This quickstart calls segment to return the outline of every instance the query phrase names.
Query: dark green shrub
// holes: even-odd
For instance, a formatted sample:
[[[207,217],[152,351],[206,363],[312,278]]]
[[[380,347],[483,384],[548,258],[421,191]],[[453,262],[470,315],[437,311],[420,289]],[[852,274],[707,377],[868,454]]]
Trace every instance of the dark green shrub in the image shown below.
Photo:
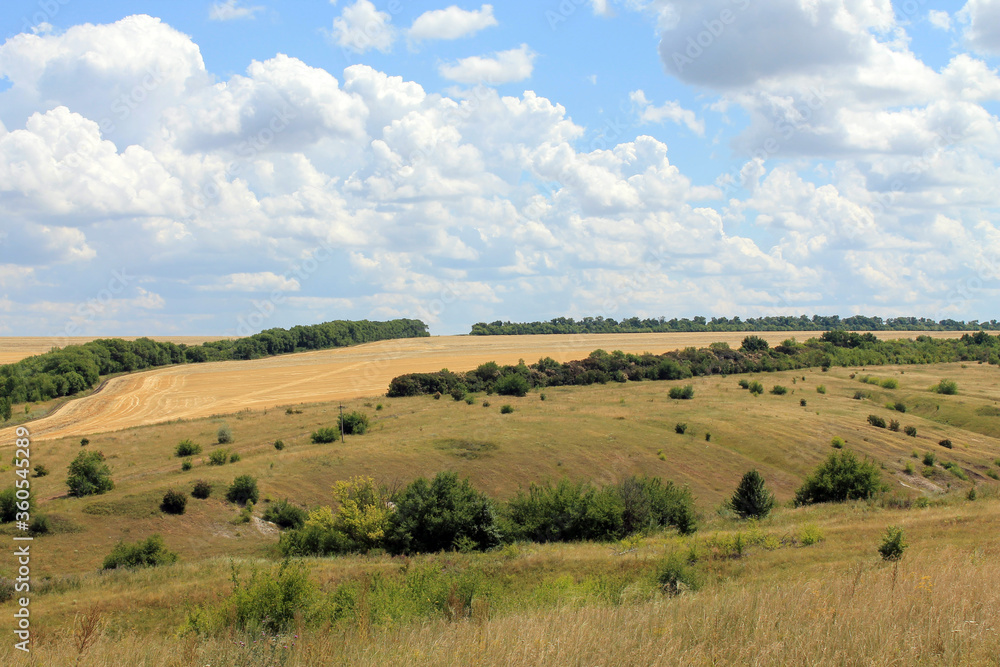
[[[712,441],[711,440],[711,434],[710,432],[706,432],[705,434],[705,438],[706,442]]]
[[[0,523],[8,523],[16,520],[18,512],[26,512],[30,513],[34,507],[34,498],[29,494],[27,498],[18,499],[17,490],[13,485],[0,492]]]
[[[894,406],[893,406],[895,410],[901,413],[906,413],[907,409],[906,405],[901,402],[895,402]]]
[[[155,533],[145,540],[130,544],[123,542],[119,542],[103,562],[103,569],[150,567],[171,564],[177,561],[177,554],[167,550],[161,536]]]
[[[885,532],[878,550],[883,560],[888,561],[897,561],[901,559],[904,552],[908,545],[904,541],[903,529],[898,526],[889,526]]]
[[[780,385],[776,385],[772,387],[770,393],[773,395],[783,395],[787,394],[788,390],[786,387]]]
[[[419,478],[407,486],[395,499],[395,510],[391,513],[386,538],[386,548],[393,553],[434,552],[459,548],[484,550],[499,544],[501,536],[492,502],[473,488],[467,479],[460,479],[455,472],[440,472],[429,482],[423,478]]]
[[[658,478],[629,476],[614,488],[622,504],[622,531],[624,535],[670,526],[677,528],[682,534],[692,533],[698,528],[693,498],[688,488],[676,486],[671,481],[663,482]]]
[[[926,452],[923,457],[923,464],[926,466],[935,466],[936,456],[933,452]]]
[[[457,385],[450,393],[454,401],[458,402],[464,400],[466,396],[467,391],[465,385]]]
[[[764,394],[764,386],[760,382],[756,381],[750,381],[748,388],[751,394],[757,396]]]
[[[259,495],[256,478],[249,475],[244,475],[236,477],[228,489],[226,495],[227,500],[234,503],[241,504],[245,504],[249,502],[257,503]]]
[[[188,471],[192,469],[193,465],[193,463],[191,459],[185,459],[182,463],[182,471]]]
[[[880,428],[886,428],[886,422],[883,418],[876,415],[868,415],[868,423],[875,427]]]
[[[694,390],[693,385],[686,385],[682,387],[672,387],[669,391],[669,398],[674,399],[692,399],[694,395]]]
[[[231,430],[229,426],[224,424],[220,426],[217,432],[217,440],[218,444],[228,444],[233,442],[233,435]]]
[[[32,519],[29,525],[29,531],[33,534],[38,535],[43,534],[47,534],[51,532],[51,526],[48,517],[44,515],[35,515]]]
[[[743,389],[748,389],[749,387],[749,381],[746,379],[741,379],[738,381],[738,385]]]
[[[944,439],[938,442],[939,445],[946,448],[951,449],[953,448],[953,445],[950,439]]]
[[[229,459],[229,463],[233,463],[237,462],[241,460],[241,456],[236,452],[234,452],[230,455]]]
[[[37,477],[43,477],[49,474],[49,472],[46,466],[42,464],[34,466],[34,475],[37,479]]]
[[[514,412],[514,408],[510,405],[508,404],[504,404],[506,405],[501,406],[500,411],[501,414],[509,414]]]
[[[202,447],[188,439],[184,439],[175,447],[175,456],[183,458],[193,456],[201,453]]]
[[[160,508],[163,512],[178,515],[184,514],[186,507],[187,499],[186,495],[171,489],[167,491],[162,500]]]
[[[84,447],[89,445],[91,441],[87,438],[82,438],[80,442],[80,446]]]
[[[484,400],[482,404],[483,407],[485,408],[489,408],[491,405],[490,401]]]
[[[79,497],[94,494],[102,494],[114,488],[110,469],[106,463],[103,453],[98,451],[81,451],[69,466],[69,474],[66,481],[70,495]]]
[[[769,514],[774,505],[775,501],[773,493],[767,490],[763,477],[755,470],[749,470],[743,477],[729,503],[730,508],[743,519],[754,518],[764,518]]]
[[[226,464],[229,459],[229,455],[230,453],[228,449],[218,449],[210,452],[208,464],[211,465],[220,466]]]
[[[831,443],[832,447],[838,449],[842,449],[845,443],[843,439],[838,436],[832,439]]]
[[[198,499],[206,499],[211,495],[212,487],[208,482],[199,480],[194,485],[191,495]]]
[[[893,378],[887,378],[889,379],[884,379],[878,384],[883,388],[892,390],[897,389],[899,385],[897,380]]]
[[[905,426],[904,429],[905,434],[911,437],[917,437],[917,431],[916,427],[912,426]]]
[[[864,391],[860,390],[859,390],[857,391],[856,391],[853,397],[856,400],[862,400],[868,397],[868,393]]]
[[[795,504],[800,505],[825,502],[839,502],[858,499],[867,499],[886,488],[882,482],[880,470],[877,464],[869,460],[860,461],[853,452],[844,450],[838,453],[832,453],[813,473],[796,492]]]
[[[283,528],[289,528],[296,529],[300,528],[304,525],[307,514],[305,510],[297,506],[293,505],[286,499],[284,499],[270,504],[262,514],[262,518]]]
[[[807,406],[807,400],[805,399],[800,399],[800,406],[805,407]]]
[[[672,597],[687,590],[694,591],[700,587],[700,579],[691,564],[689,557],[676,551],[672,552],[658,564],[656,571],[656,580],[663,592]]]
[[[556,486],[531,484],[527,493],[522,491],[507,503],[507,512],[514,538],[541,542],[553,542],[587,540],[605,541],[618,539],[624,535],[624,515],[625,507],[619,495],[606,489],[600,490],[582,482],[574,483],[562,478]]]
[[[741,349],[749,353],[763,352],[769,350],[769,343],[763,338],[753,335],[749,335],[744,338],[742,342]]]
[[[996,470],[989,469],[986,474],[993,479],[996,480],[1000,481],[1000,474],[998,474]]]
[[[311,440],[314,444],[329,443],[334,442],[340,438],[340,434],[338,430],[331,427],[322,427],[311,434]]]
[[[475,397],[471,395],[469,395],[464,399],[467,405],[473,405],[476,401]]]
[[[894,432],[898,432],[900,428],[900,423],[896,420],[890,420],[888,426],[889,430]]]
[[[820,385],[816,387],[816,389],[817,393],[822,394],[826,394],[826,388],[824,385]]]
[[[519,373],[512,373],[501,378],[494,384],[494,389],[497,394],[504,395],[521,397],[525,396],[529,388],[528,380]]]
[[[541,393],[540,396],[540,400],[544,401],[547,400],[547,397],[545,393]]]
[[[280,438],[273,443],[274,448],[279,451],[284,449],[285,447],[285,443]]]
[[[370,426],[369,417],[364,413],[356,411],[352,411],[343,415],[341,419],[341,424],[344,435],[362,435],[366,433]]]
[[[382,403],[378,403],[375,408],[377,412],[383,410],[383,406],[384,407]]]
[[[676,424],[675,425],[675,432],[678,434],[683,434],[685,433],[687,428],[687,424],[685,423],[678,423]]]
[[[930,389],[938,394],[953,395],[957,394],[957,383],[953,381],[945,379],[942,379],[939,383]]]

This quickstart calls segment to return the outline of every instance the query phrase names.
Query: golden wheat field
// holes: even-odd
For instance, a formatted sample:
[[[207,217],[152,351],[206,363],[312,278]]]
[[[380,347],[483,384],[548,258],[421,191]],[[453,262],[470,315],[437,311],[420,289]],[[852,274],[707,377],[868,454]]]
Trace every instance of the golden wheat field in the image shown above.
[[[522,359],[529,363],[547,356],[562,362],[581,358],[598,349],[661,353],[690,346],[704,347],[713,342],[726,342],[735,347],[744,339],[745,332],[615,334],[474,337],[452,336],[391,340],[344,348],[309,352],[250,361],[222,362],[167,367],[113,378],[95,393],[68,403],[53,414],[34,422],[31,431],[36,440],[91,434],[180,419],[189,419],[252,409],[260,409],[302,402],[326,402],[384,394],[392,378],[405,373],[437,371],[445,367],[456,371],[469,370],[488,360],[510,365]],[[817,332],[782,332],[759,333],[773,345],[791,337],[801,340],[816,336]],[[912,332],[881,332],[881,338],[905,338],[920,334]],[[955,337],[962,332],[930,332],[937,337]],[[9,432],[0,431],[0,442],[13,442]],[[8,342],[28,339],[4,339],[1,349],[8,350]]]

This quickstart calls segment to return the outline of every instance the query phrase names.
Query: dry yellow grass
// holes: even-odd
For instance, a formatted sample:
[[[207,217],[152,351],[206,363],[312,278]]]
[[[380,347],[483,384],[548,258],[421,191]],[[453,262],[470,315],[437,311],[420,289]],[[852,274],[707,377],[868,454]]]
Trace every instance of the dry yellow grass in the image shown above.
[[[812,547],[753,548],[741,559],[714,562],[718,570],[702,590],[671,598],[627,588],[619,600],[582,606],[569,602],[498,613],[487,603],[483,613],[453,623],[442,619],[379,627],[347,623],[329,629],[301,627],[281,637],[280,646],[296,646],[273,661],[246,636],[235,634],[218,637],[175,636],[187,606],[224,593],[227,564],[223,559],[149,571],[88,577],[74,589],[37,598],[35,624],[38,642],[29,661],[5,642],[0,648],[0,660],[11,666],[77,664],[88,667],[194,667],[226,665],[306,667],[316,665],[482,665],[486,666],[573,665],[631,666],[636,665],[878,665],[906,667],[917,665],[997,665],[1000,654],[1000,528],[996,498],[972,503],[955,502],[923,510],[885,510],[858,505],[785,510],[761,526],[769,534],[785,534],[806,521],[818,523],[826,538]],[[680,538],[663,537],[649,539],[636,554],[617,555],[605,545],[583,544],[534,546],[506,561],[510,573],[539,567],[567,571],[615,571],[626,561],[658,561]],[[313,579],[326,589],[345,574],[399,567],[388,557],[307,560]],[[887,524],[902,524],[910,546],[899,566],[881,561],[874,548]],[[101,609],[91,645],[81,652],[88,615]],[[709,528],[730,535],[747,527],[718,521]],[[162,622],[150,628],[150,614]]]
[[[384,394],[392,378],[404,373],[436,371],[446,367],[461,372],[491,360],[501,364],[517,363],[520,358],[530,363],[548,355],[560,362],[582,358],[596,349],[661,353],[690,346],[706,346],[713,342],[726,342],[737,348],[746,333],[707,333],[621,334],[478,337],[450,336],[383,341],[354,347],[319,351],[241,362],[222,362],[167,367],[110,379],[101,391],[67,404],[52,415],[33,422],[30,427],[35,440],[87,435],[155,423],[229,413],[244,409],[262,409],[304,401],[317,402],[342,400]],[[793,336],[801,340],[815,336],[817,332],[766,332],[759,335],[774,344]],[[881,338],[899,338],[917,335],[909,332],[881,332]],[[12,429],[0,430],[0,444],[12,441]],[[962,332],[931,332],[937,337],[954,337]]]
[[[0,337],[0,365],[13,363],[27,357],[49,352],[53,347],[64,347],[70,345],[79,345],[100,338],[107,338],[112,336],[97,336],[93,337]],[[160,342],[172,342],[176,344],[199,345],[206,342],[228,339],[233,337],[221,336],[147,336],[153,340]],[[113,336],[127,340],[135,340],[139,336]]]

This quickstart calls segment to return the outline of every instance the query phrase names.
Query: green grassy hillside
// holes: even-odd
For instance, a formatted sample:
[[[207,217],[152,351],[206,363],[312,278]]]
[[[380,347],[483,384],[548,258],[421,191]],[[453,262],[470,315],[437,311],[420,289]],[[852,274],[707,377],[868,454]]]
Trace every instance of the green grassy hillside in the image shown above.
[[[521,398],[478,395],[471,404],[445,396],[358,400],[344,406],[370,415],[371,432],[332,444],[311,444],[311,432],[337,423],[338,405],[313,404],[93,435],[85,448],[105,453],[117,487],[103,496],[66,497],[66,467],[82,448],[78,439],[41,442],[32,449],[32,465],[44,464],[52,474],[32,480],[38,501],[35,513],[49,516],[52,532],[33,541],[33,629],[51,664],[70,664],[76,656],[83,612],[101,615],[100,634],[80,664],[232,664],[331,664],[309,660],[337,655],[356,663],[430,664],[457,664],[442,647],[453,645],[457,657],[490,646],[481,664],[536,664],[541,659],[626,664],[626,643],[654,664],[663,646],[680,647],[691,663],[741,661],[741,638],[753,637],[768,652],[793,638],[792,624],[805,623],[817,651],[823,632],[844,651],[827,658],[788,660],[787,664],[861,662],[903,664],[929,641],[921,614],[937,615],[967,634],[931,633],[942,639],[930,664],[973,664],[999,647],[996,633],[960,623],[981,619],[999,603],[991,586],[975,586],[976,577],[993,577],[1000,547],[996,474],[1000,469],[1000,392],[995,367],[977,364],[936,365],[805,371],[546,389]],[[424,610],[374,587],[362,622],[356,597],[343,617],[299,623],[315,652],[310,659],[292,651],[279,662],[237,661],[220,637],[174,637],[192,609],[216,604],[230,591],[230,558],[241,564],[277,561],[278,529],[262,521],[233,524],[238,508],[224,500],[225,487],[238,475],[256,475],[261,493],[257,517],[270,501],[286,498],[306,508],[331,504],[333,482],[364,474],[396,487],[443,470],[454,470],[494,498],[507,499],[530,483],[567,477],[609,484],[631,474],[655,475],[690,487],[703,520],[699,533],[687,539],[666,532],[620,544],[519,545],[484,554],[305,559],[309,577],[321,595],[346,595],[342,585],[382,576],[406,589],[405,567],[460,573],[469,581],[440,580]],[[846,448],[878,461],[892,490],[879,502],[792,509],[789,503],[804,477],[832,452],[832,438],[843,438]],[[783,506],[756,529],[716,512],[749,468],[759,469]],[[181,559],[173,566],[133,572],[98,573],[102,561],[119,540],[133,541],[158,532]],[[666,553],[696,549],[703,589],[670,599],[659,593],[652,577]],[[876,603],[888,610],[889,600],[910,605],[909,616],[881,629],[868,648],[852,648],[848,640]],[[904,525],[911,548],[897,572],[889,574],[873,549],[888,524]],[[185,515],[166,515],[158,505],[169,488],[189,493],[196,479],[214,485],[209,500],[189,499]],[[458,614],[447,601],[467,582],[492,582]],[[569,604],[576,622],[595,626],[585,640],[549,616]],[[173,449],[185,438],[204,448],[185,472]],[[512,654],[519,622],[540,642],[562,642],[560,649],[526,644]],[[633,641],[604,634],[608,622],[642,629]],[[211,467],[207,456],[221,447],[241,455],[238,462]],[[944,377],[958,382],[958,395],[940,395],[929,390]],[[866,419],[872,414],[901,423],[900,432],[872,427]],[[896,390],[860,382],[863,374],[897,380]],[[692,400],[668,399],[671,386],[694,385]],[[768,392],[756,397],[738,385],[738,379],[759,380]],[[803,547],[801,532],[811,525],[824,539]],[[736,557],[730,552],[736,535],[749,539],[746,553]],[[231,427],[234,443],[214,445],[222,424]],[[765,608],[784,626],[764,628]],[[14,577],[12,560],[3,560],[0,577]],[[921,580],[931,576],[936,593],[923,595]],[[847,586],[865,589],[854,600],[842,594]],[[957,463],[968,482],[940,466]],[[923,453],[934,452],[938,464],[925,469]],[[959,601],[960,590],[975,598],[970,608]],[[17,531],[6,523],[0,531],[6,541]],[[124,653],[110,654],[112,642],[121,639]],[[777,384],[789,389],[783,396],[768,393]],[[7,465],[0,487],[14,480]],[[717,625],[704,620],[710,614],[723,614]],[[904,403],[906,413],[885,406]],[[978,500],[965,499],[974,485]]]

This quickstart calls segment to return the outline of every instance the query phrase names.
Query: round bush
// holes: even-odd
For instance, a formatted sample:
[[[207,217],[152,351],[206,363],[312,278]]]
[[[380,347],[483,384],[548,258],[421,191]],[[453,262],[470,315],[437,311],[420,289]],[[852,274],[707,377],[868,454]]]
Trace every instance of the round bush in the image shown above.
[[[198,499],[207,499],[211,494],[212,489],[211,485],[207,482],[199,480],[195,484],[191,494],[194,497]]]
[[[257,503],[259,496],[256,477],[248,475],[243,475],[236,478],[227,490],[226,498],[231,502],[239,504],[245,504],[248,502]]]
[[[218,444],[228,444],[233,442],[233,435],[231,430],[228,425],[224,424],[218,429],[217,434],[217,438]]]
[[[171,514],[179,515],[184,513],[186,508],[187,499],[186,495],[172,489],[166,492],[161,503],[160,507],[163,512]]]

